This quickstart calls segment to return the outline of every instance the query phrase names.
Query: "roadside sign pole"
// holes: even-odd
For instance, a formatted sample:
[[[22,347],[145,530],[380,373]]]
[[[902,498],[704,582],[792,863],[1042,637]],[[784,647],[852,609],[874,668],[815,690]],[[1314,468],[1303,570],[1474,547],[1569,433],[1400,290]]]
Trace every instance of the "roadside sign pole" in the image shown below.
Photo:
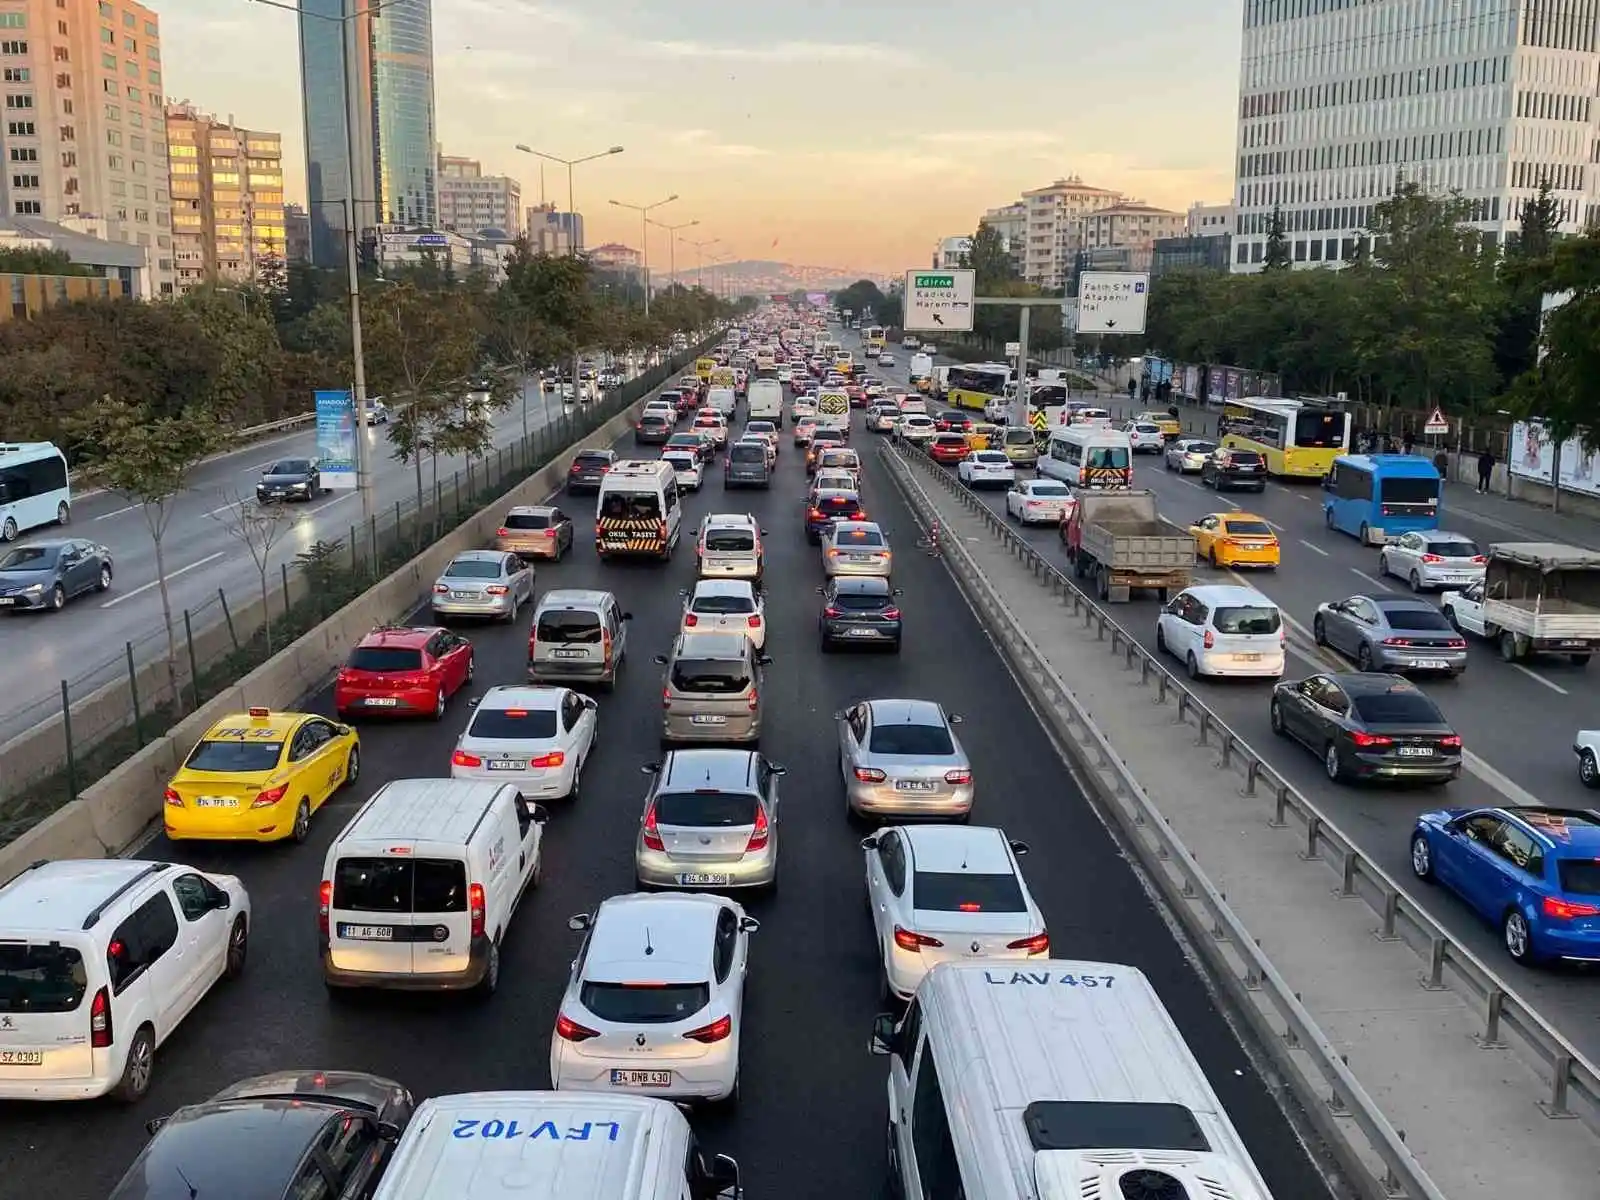
[[[1020,309],[1016,385],[1007,420],[1008,427],[1021,427],[1028,425],[1026,371],[1029,351],[1030,313],[1034,307],[1050,307],[1060,310],[1065,302],[1061,297],[976,297],[973,302],[974,306],[1016,307]]]

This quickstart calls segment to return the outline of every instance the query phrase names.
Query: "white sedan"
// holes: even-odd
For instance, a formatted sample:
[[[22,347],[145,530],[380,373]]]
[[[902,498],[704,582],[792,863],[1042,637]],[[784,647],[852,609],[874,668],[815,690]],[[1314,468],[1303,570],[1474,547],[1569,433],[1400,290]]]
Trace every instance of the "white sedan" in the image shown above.
[[[1048,479],[1031,479],[1016,481],[1006,495],[1006,515],[1024,525],[1043,524],[1058,525],[1071,514],[1076,502],[1067,485]]]
[[[635,894],[607,898],[594,913],[570,917],[569,928],[587,935],[583,951],[575,956],[569,983],[561,1001],[550,1051],[550,1078],[555,1090],[646,1094],[678,1100],[728,1101],[737,1097],[749,935],[761,927],[736,901],[705,893]]]
[[[685,600],[681,621],[681,632],[743,633],[757,650],[764,647],[766,631],[763,599],[749,579],[703,578],[698,581],[693,589],[684,589],[679,593]]]
[[[957,464],[957,473],[960,481],[975,489],[981,487],[1010,486],[1016,482],[1015,466],[1007,455],[1000,451],[981,450],[971,452]]]
[[[1161,454],[1165,449],[1165,436],[1160,426],[1152,423],[1133,421],[1126,424],[1123,429],[1128,435],[1133,452]]]
[[[452,753],[450,778],[512,783],[526,800],[579,799],[583,768],[592,751],[598,728],[598,702],[565,687],[507,685],[490,688],[474,706],[473,715]]]
[[[894,356],[890,353],[885,352],[877,356],[877,365],[881,367],[893,367],[895,364]]]

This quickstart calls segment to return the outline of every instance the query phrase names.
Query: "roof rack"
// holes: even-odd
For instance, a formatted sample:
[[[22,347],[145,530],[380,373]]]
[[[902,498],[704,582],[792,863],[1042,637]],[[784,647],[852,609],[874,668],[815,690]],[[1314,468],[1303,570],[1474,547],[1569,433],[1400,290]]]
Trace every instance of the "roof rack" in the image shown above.
[[[105,910],[118,899],[141,882],[154,875],[170,869],[171,863],[152,863],[117,888],[86,916],[81,927],[84,932],[93,929],[99,921]]]

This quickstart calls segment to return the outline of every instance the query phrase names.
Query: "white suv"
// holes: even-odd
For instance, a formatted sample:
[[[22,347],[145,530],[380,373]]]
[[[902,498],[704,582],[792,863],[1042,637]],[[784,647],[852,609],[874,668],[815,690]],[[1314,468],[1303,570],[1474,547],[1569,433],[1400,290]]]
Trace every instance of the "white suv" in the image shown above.
[[[173,864],[111,859],[40,861],[0,888],[0,1099],[48,1100],[89,1099],[111,1094],[129,1104],[142,1098],[152,1082],[155,1051],[218,979],[239,977],[245,967],[251,918],[250,899],[239,879]]]

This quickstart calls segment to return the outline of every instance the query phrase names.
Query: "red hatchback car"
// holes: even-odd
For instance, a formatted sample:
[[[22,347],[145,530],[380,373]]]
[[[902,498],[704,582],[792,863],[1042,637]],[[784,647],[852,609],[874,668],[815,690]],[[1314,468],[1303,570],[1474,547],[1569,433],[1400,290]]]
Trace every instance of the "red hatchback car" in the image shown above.
[[[947,465],[956,463],[964,459],[969,452],[970,448],[964,435],[953,433],[940,433],[934,437],[928,448],[928,452],[935,461]]]
[[[449,697],[473,679],[475,668],[474,650],[469,640],[441,627],[378,627],[364,637],[335,677],[335,708],[342,721],[368,715],[429,715],[437,720],[443,717]]]

